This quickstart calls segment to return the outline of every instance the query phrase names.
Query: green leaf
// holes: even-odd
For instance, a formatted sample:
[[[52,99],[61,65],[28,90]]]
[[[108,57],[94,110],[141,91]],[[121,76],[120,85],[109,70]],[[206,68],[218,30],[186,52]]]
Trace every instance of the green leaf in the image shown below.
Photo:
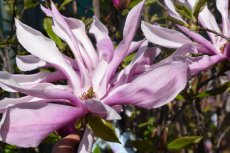
[[[129,3],[128,7],[129,9],[134,7],[135,6],[140,2],[142,1],[140,0],[132,0],[131,3]]]
[[[61,139],[62,138],[58,135],[54,133],[51,133],[44,141],[43,139],[43,143],[54,143]]]
[[[149,121],[139,124],[138,127],[140,128],[151,125],[153,125],[155,121],[156,120],[152,117],[147,120]]]
[[[178,13],[183,17],[190,20],[193,20],[193,16],[192,11],[188,6],[183,4],[184,3],[177,2],[176,4],[175,2],[175,7]]]
[[[134,57],[135,57],[136,53],[133,53],[129,55],[123,60],[122,65],[123,69],[124,68],[130,64]]]
[[[201,12],[203,8],[207,5],[207,0],[197,0],[195,6],[194,7],[193,14],[196,19],[198,18],[199,12]]]
[[[101,153],[101,151],[98,145],[96,145],[95,150],[94,148],[93,153]]]
[[[150,6],[157,2],[159,0],[146,0],[145,2],[145,6]]]
[[[230,86],[230,81],[228,82],[227,82],[223,84],[217,88],[213,89],[200,93],[197,95],[196,94],[196,98],[203,98],[211,96],[214,96],[222,93],[226,91]]]
[[[136,141],[132,141],[131,144],[132,146],[136,148],[139,152],[143,152],[154,151],[155,149],[153,143],[148,140],[134,140]]]
[[[174,140],[167,145],[167,148],[171,150],[178,150],[183,148],[189,145],[199,143],[202,139],[202,137],[200,136],[183,136],[185,137],[181,137]]]
[[[17,149],[17,147],[13,145],[9,145],[7,144],[3,146],[2,146],[4,151],[2,152],[7,153],[15,153]]]
[[[39,3],[34,0],[24,0],[24,8],[27,9],[37,6]]]
[[[99,118],[101,117],[95,116],[89,116],[87,117],[90,129],[92,130],[95,135],[95,136],[99,137],[104,140],[107,141],[120,143],[118,138],[112,125],[113,124],[111,124],[103,119]]]
[[[130,12],[129,11],[128,9],[124,9],[122,12],[122,16],[128,16],[126,15]]]
[[[64,8],[65,6],[71,2],[73,1],[71,0],[64,0],[64,1],[60,6],[58,9],[60,10]]]
[[[167,19],[171,21],[176,24],[181,25],[187,27],[189,26],[187,25],[185,25],[187,24],[182,21],[177,19],[170,16],[167,16]]]
[[[185,99],[182,94],[178,94],[175,99],[177,100],[184,101]]]
[[[51,39],[55,41],[55,42],[59,47],[63,47],[63,44],[60,38],[53,32],[52,27],[52,20],[48,18],[45,18],[43,21],[43,26],[47,34]]]

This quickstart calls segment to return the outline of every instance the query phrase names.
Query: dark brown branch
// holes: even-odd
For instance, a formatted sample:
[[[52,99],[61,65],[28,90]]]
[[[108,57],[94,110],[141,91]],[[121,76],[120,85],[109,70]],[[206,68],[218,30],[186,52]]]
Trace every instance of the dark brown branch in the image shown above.
[[[222,34],[215,31],[207,28],[199,27],[199,31],[200,30],[213,33],[216,35],[221,37],[229,41],[230,41],[230,38],[227,37]]]

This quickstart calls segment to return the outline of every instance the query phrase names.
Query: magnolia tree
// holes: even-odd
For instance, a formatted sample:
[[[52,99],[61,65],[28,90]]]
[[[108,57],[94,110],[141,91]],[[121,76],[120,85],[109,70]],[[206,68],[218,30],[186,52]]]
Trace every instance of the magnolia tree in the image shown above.
[[[2,61],[0,75],[0,83],[2,98],[0,102],[0,112],[1,116],[0,127],[1,152],[35,152],[72,153],[108,152],[121,153],[144,152],[169,152],[173,151],[188,152],[215,152],[229,151],[228,137],[230,130],[229,116],[230,104],[228,93],[230,72],[228,60],[230,55],[229,36],[228,0],[219,0],[215,2],[204,0],[184,0],[174,1],[170,0],[158,1],[124,1],[114,0],[110,2],[98,1],[93,1],[95,16],[87,17],[92,9],[84,10],[82,15],[76,15],[84,5],[91,8],[91,5],[80,2],[66,0],[62,3],[50,2],[23,1],[23,5],[16,1],[9,2],[5,1],[2,5],[3,10],[8,7],[9,14],[7,18],[12,21],[11,29],[7,31],[2,23],[0,48]],[[44,34],[24,23],[31,24],[27,17],[33,17],[42,15]],[[25,11],[33,9],[40,10],[33,16]],[[72,13],[73,18],[63,14],[68,10]]]

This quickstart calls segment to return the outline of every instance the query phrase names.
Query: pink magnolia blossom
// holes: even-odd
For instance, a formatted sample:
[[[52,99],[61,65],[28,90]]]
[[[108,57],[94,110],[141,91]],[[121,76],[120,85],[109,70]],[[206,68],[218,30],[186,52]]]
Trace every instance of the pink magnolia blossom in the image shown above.
[[[180,60],[166,60],[153,65],[153,59],[158,55],[159,51],[155,48],[148,48],[148,43],[144,40],[136,42],[132,41],[140,22],[141,14],[144,2],[143,0],[128,13],[123,32],[123,39],[115,49],[109,36],[107,28],[95,17],[90,29],[89,33],[93,34],[96,40],[96,50],[86,33],[84,23],[77,19],[64,17],[59,13],[53,3],[51,9],[41,7],[45,13],[53,19],[53,31],[68,44],[74,56],[74,59],[68,57],[60,52],[53,41],[45,36],[41,33],[22,23],[16,19],[17,37],[20,44],[32,55],[18,56],[16,60],[18,68],[22,71],[30,71],[39,68],[55,68],[54,72],[41,72],[29,75],[17,74],[11,74],[4,71],[0,72],[0,87],[5,90],[11,92],[19,92],[27,95],[19,98],[5,98],[0,103],[0,112],[2,115],[0,126],[0,139],[4,142],[22,147],[36,147],[46,137],[51,133],[55,131],[65,134],[74,130],[73,126],[76,120],[91,112],[99,115],[107,119],[119,119],[120,117],[116,110],[116,105],[129,104],[148,109],[159,107],[173,100],[181,90],[183,90],[187,82],[187,64]],[[121,71],[117,70],[124,58],[138,48],[136,55],[132,61],[126,68]],[[65,80],[67,84],[63,85],[55,83],[60,80]]]
[[[181,54],[185,54],[190,52],[193,53],[198,53],[209,54],[204,56],[194,57],[190,57],[190,64],[189,66],[192,74],[196,74],[200,72],[221,61],[228,59],[230,55],[230,45],[227,40],[210,32],[207,32],[208,36],[209,36],[210,40],[208,40],[199,34],[194,32],[187,28],[179,25],[176,26],[184,33],[178,31],[161,27],[158,25],[151,25],[142,21],[142,30],[146,38],[151,42],[158,45],[169,48],[179,48],[187,44],[188,46],[176,53],[177,55]],[[225,36],[230,37],[228,11],[228,0],[217,0],[216,3],[217,8],[222,16],[222,29],[221,31],[216,21],[214,16],[208,8],[206,5],[203,10],[199,14],[198,19],[200,24],[205,28],[221,33]],[[176,10],[171,0],[164,0],[170,16],[180,21],[185,24],[190,24],[183,20],[182,18]],[[195,0],[180,0],[181,3],[188,6],[193,11],[196,1]],[[189,49],[192,43],[197,47],[195,48],[193,47]],[[185,33],[186,35],[182,34]]]

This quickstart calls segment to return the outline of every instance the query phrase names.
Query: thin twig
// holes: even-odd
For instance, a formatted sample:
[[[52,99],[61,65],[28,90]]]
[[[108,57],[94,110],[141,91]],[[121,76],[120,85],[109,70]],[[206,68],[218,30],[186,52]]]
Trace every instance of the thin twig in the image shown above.
[[[168,10],[163,3],[162,4],[160,0],[157,0],[157,4],[165,10]]]
[[[199,84],[198,85],[197,90],[198,90],[205,85],[210,81],[217,78],[222,75],[224,74],[222,73],[218,73],[218,74],[211,77],[204,81]]]
[[[190,100],[189,102],[185,102],[181,107],[176,113],[176,114],[169,119],[168,120],[164,127],[161,129],[159,136],[156,141],[157,143],[158,144],[161,137],[165,129],[166,128],[170,125],[175,122],[180,115],[185,109],[190,103],[191,105]]]
[[[221,37],[229,41],[230,41],[230,38],[225,36],[224,35],[213,30],[207,28],[199,27],[199,30],[206,31],[213,33],[216,35]]]
[[[0,45],[16,45],[20,43],[14,42],[0,42]]]
[[[228,126],[220,136],[217,142],[217,149],[221,148],[220,147],[221,142],[224,137],[229,130],[230,132],[230,126]]]

